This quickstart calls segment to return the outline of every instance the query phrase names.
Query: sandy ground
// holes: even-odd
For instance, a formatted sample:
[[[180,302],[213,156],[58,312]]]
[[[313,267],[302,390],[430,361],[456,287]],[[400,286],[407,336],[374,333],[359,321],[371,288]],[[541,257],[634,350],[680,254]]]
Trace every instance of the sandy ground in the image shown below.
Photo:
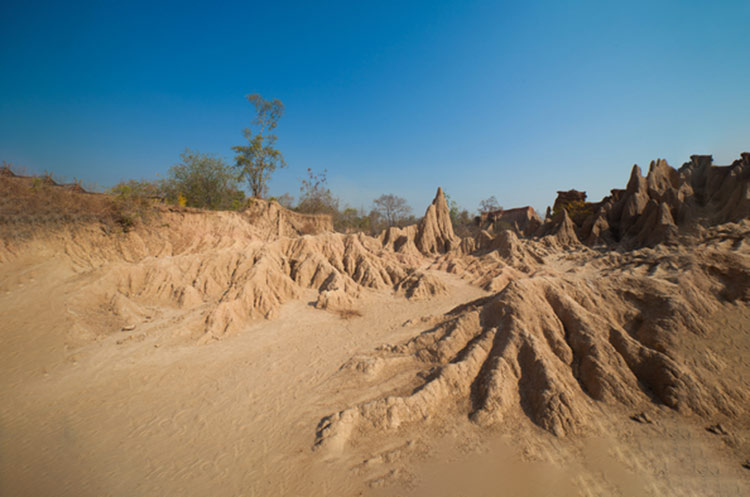
[[[221,341],[200,345],[173,332],[182,325],[185,316],[173,308],[156,309],[155,318],[127,331],[101,335],[94,341],[76,339],[77,315],[71,314],[70,299],[97,276],[90,272],[75,272],[64,257],[25,257],[0,267],[0,479],[0,496],[155,496],[159,495],[212,496],[372,495],[437,496],[523,495],[722,496],[750,495],[750,471],[741,467],[750,425],[724,421],[729,435],[708,433],[705,420],[678,415],[665,407],[646,407],[653,424],[634,423],[625,409],[603,408],[591,433],[560,440],[528,422],[521,413],[492,430],[477,427],[464,417],[448,416],[388,433],[367,433],[353,441],[344,452],[331,454],[313,448],[316,427],[322,416],[403,388],[417,372],[407,364],[387,381],[368,381],[341,368],[353,357],[368,353],[381,344],[397,344],[422,332],[453,307],[487,294],[452,275],[434,272],[449,287],[449,294],[415,302],[381,291],[367,291],[357,305],[363,316],[349,319],[312,307],[316,291],[283,305],[279,319],[252,321],[245,329]],[[743,306],[728,307],[714,320],[717,330],[711,343],[684,343],[684,350],[703,355],[708,346],[740,383],[750,380],[749,314]]]

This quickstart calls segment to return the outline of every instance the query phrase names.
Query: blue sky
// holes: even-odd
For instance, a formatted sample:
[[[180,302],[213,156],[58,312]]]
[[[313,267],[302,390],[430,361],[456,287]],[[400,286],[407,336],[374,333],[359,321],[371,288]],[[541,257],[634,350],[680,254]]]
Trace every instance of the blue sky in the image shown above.
[[[7,2],[0,7],[0,158],[36,172],[48,170],[60,176],[109,187],[122,179],[163,177],[186,147],[232,159],[231,146],[242,143],[242,130],[253,117],[244,95],[255,92],[282,100],[287,108],[276,133],[289,167],[273,175],[270,194],[289,192],[296,196],[306,169],[327,170],[331,191],[351,206],[370,208],[372,199],[385,192],[406,196],[416,213],[422,213],[439,184],[462,206],[473,211],[481,200],[494,194],[505,208],[530,204],[541,211],[554,200],[556,189],[583,188],[593,201],[626,184],[632,163],[647,168],[649,161],[661,156],[677,167],[695,153],[713,153],[716,163],[726,165],[750,148],[750,1],[509,2],[446,1],[412,2],[244,2],[240,3],[164,2]]]

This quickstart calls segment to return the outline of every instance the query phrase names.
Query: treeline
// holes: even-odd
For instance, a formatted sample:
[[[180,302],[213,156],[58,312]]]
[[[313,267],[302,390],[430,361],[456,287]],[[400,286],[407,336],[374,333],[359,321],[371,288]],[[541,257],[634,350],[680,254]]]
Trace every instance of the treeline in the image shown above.
[[[278,168],[287,167],[283,155],[276,147],[277,136],[274,132],[285,108],[279,99],[266,100],[256,93],[246,97],[254,109],[254,117],[249,126],[242,131],[247,144],[231,147],[236,154],[232,164],[217,156],[187,149],[180,156],[180,161],[169,169],[168,177],[156,180],[131,180],[120,183],[111,189],[114,199],[116,221],[126,230],[131,229],[139,219],[145,219],[150,215],[153,200],[180,206],[216,210],[244,210],[248,205],[247,190],[254,198],[266,198],[270,176]],[[363,232],[375,234],[391,226],[405,226],[418,222],[406,200],[393,194],[384,194],[373,200],[370,210],[343,205],[328,187],[326,171],[317,174],[307,168],[307,176],[301,180],[298,203],[289,193],[268,200],[276,200],[284,207],[302,213],[331,215],[335,230],[342,232]],[[473,235],[477,229],[473,214],[460,207],[446,195],[455,232],[460,236]],[[480,211],[500,208],[492,197],[480,203]]]
[[[249,199],[243,190],[236,168],[226,163],[222,158],[188,149],[180,155],[180,162],[171,167],[166,178],[155,180],[131,180],[119,183],[109,191],[124,205],[132,205],[146,199],[155,199],[168,204],[214,210],[242,210],[247,208]],[[415,216],[406,199],[393,194],[384,194],[373,200],[369,210],[361,207],[359,209],[344,205],[328,186],[326,170],[316,174],[309,168],[306,177],[301,180],[298,201],[289,193],[267,199],[293,211],[308,214],[326,214],[331,216],[336,230],[343,233],[360,232],[376,234],[391,226],[402,227],[419,222],[420,218]],[[446,198],[455,232],[460,236],[473,236],[477,229],[474,215],[462,208],[446,193]],[[479,212],[501,208],[492,197],[481,202]]]
[[[327,214],[332,216],[334,227],[337,231],[348,233],[353,232],[363,232],[371,234],[375,234],[390,226],[404,226],[418,222],[406,200],[393,194],[384,194],[373,201],[372,208],[368,211],[363,208],[356,209],[346,205],[342,206],[340,200],[330,190],[327,183],[326,171],[316,174],[308,168],[306,177],[301,181],[299,202],[295,205],[293,197],[289,194],[285,194],[278,198],[271,198],[287,208],[301,213],[312,214]]]
[[[157,180],[131,180],[117,184],[110,191],[122,204],[133,204],[142,199],[154,199],[171,205],[216,210],[242,210],[247,208],[249,199],[243,191],[235,168],[229,165],[221,158],[187,149],[180,156],[180,162],[169,170],[168,177]],[[327,183],[326,171],[316,174],[308,168],[306,178],[302,179],[299,191],[299,201],[295,204],[295,197],[288,193],[267,200],[277,202],[287,209],[306,214],[326,214],[331,216],[336,230],[342,232],[357,232],[376,233],[390,226],[404,226],[418,222],[406,200],[391,194],[384,194],[374,201],[371,210],[357,209],[345,205],[332,193]]]
[[[256,93],[246,97],[254,109],[254,117],[249,126],[242,131],[247,144],[231,147],[236,154],[232,164],[217,156],[187,149],[180,156],[180,161],[169,169],[168,177],[157,180],[132,180],[120,183],[111,189],[117,206],[118,222],[129,230],[139,218],[146,218],[152,200],[157,199],[162,202],[187,207],[217,210],[242,210],[248,206],[247,190],[254,198],[266,198],[270,176],[278,168],[287,167],[283,155],[276,147],[277,136],[274,132],[285,108],[279,99],[266,100]],[[317,174],[307,168],[307,176],[301,180],[298,203],[289,193],[268,200],[276,200],[286,208],[302,213],[332,215],[335,230],[342,232],[363,232],[374,234],[392,226],[405,226],[419,221],[405,199],[392,194],[384,194],[373,201],[369,210],[342,205],[340,201],[330,190],[327,183],[326,171]],[[446,195],[455,232],[461,236],[471,235],[475,230],[474,216],[460,207]],[[481,203],[479,211],[499,207],[493,197]]]
[[[221,158],[187,149],[180,156],[181,161],[169,169],[168,178],[157,180],[131,180],[117,184],[109,192],[123,198],[137,197],[158,199],[167,203],[181,206],[217,210],[240,210],[245,208],[247,204],[246,197],[240,186],[238,178],[234,170]]]

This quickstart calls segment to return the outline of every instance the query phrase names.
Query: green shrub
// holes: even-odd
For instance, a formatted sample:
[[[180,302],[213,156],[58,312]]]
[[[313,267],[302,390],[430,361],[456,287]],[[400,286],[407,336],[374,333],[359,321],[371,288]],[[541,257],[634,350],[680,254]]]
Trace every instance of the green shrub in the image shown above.
[[[563,206],[571,219],[576,225],[581,226],[587,217],[594,213],[595,208],[595,204],[579,200],[570,202]],[[553,217],[554,217],[561,212],[559,208],[553,212]]]
[[[135,228],[138,221],[147,221],[154,212],[154,204],[159,202],[161,198],[161,183],[147,180],[128,180],[130,181],[120,183],[111,189],[110,193],[114,196],[113,201],[113,210],[112,215],[115,223],[119,225],[124,232],[128,232]]]
[[[162,194],[170,203],[177,204],[181,196],[185,199],[184,204],[189,207],[203,208],[217,210],[236,210],[242,207],[246,196],[240,189],[235,173],[221,158],[187,150],[181,154],[181,162],[171,168],[169,172],[169,178],[160,185]]]

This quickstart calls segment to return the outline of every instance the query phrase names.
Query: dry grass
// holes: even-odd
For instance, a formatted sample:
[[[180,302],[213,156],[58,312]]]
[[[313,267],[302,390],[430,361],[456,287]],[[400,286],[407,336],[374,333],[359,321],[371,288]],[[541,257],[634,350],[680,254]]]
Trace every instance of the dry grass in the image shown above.
[[[356,309],[340,309],[335,312],[341,319],[348,320],[359,317],[363,316],[362,312]]]
[[[312,222],[308,221],[301,227],[300,232],[303,235],[313,235],[318,233],[318,229],[317,228]]]
[[[40,229],[47,229],[51,227],[72,224],[101,223],[107,231],[116,230],[128,231],[148,216],[153,209],[153,204],[146,199],[136,198],[120,198],[114,195],[86,192],[76,183],[69,185],[57,185],[49,175],[28,177],[24,176],[15,176],[4,171],[0,176],[0,237],[7,239],[27,238]]]

